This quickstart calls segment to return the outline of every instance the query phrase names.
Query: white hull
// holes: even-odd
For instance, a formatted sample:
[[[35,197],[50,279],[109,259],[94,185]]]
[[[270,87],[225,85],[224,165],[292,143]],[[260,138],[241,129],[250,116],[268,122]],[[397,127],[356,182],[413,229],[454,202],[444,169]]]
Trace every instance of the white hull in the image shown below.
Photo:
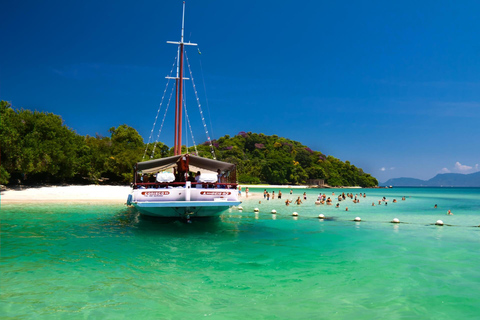
[[[220,215],[231,207],[233,206],[237,206],[242,202],[238,201],[192,201],[188,202],[184,201],[165,201],[161,202],[135,202],[131,204],[142,214],[150,216],[170,218],[203,217],[216,217]]]
[[[192,188],[188,181],[186,187],[168,188],[148,188],[134,189],[127,200],[127,204],[132,205],[145,215],[160,217],[178,218],[193,217],[213,217],[218,216],[233,206],[237,206],[242,202],[238,200],[238,191],[235,189],[213,188]]]

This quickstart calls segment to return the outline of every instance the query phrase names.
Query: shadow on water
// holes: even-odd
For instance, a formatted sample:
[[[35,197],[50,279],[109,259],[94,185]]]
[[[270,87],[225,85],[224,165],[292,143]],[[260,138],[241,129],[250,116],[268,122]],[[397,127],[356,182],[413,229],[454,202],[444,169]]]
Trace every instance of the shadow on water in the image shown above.
[[[191,223],[187,223],[185,219],[171,218],[167,218],[153,217],[140,214],[139,211],[133,208],[124,208],[106,221],[104,221],[104,227],[116,229],[120,229],[134,233],[151,234],[157,234],[177,236],[183,236],[188,235],[229,232],[237,228],[235,224],[222,221],[222,217],[198,218],[192,219]]]

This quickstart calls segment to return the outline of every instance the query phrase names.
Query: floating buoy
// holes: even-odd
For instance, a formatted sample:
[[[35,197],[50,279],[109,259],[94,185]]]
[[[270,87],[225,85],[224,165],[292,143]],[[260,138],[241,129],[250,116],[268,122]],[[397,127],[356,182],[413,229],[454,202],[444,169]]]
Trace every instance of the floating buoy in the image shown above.
[[[355,217],[354,221],[360,222],[361,220],[361,218],[359,217]]]
[[[298,216],[298,213],[297,212],[293,212],[292,215],[293,216]]]
[[[242,211],[243,209],[242,205],[241,207],[240,205],[238,208],[239,211]]]
[[[277,212],[274,208],[271,212],[271,214],[276,214]]]
[[[395,218],[390,222],[395,223],[400,223],[400,220],[397,218]]]
[[[316,201],[315,202],[316,205],[320,205],[322,203],[318,200]]]
[[[319,216],[319,219],[323,219],[326,217],[322,214],[319,214],[318,218]]]
[[[435,224],[436,225],[443,226],[444,224],[442,220],[437,220]]]
[[[255,207],[254,212],[259,212],[259,210],[260,209],[256,208]]]

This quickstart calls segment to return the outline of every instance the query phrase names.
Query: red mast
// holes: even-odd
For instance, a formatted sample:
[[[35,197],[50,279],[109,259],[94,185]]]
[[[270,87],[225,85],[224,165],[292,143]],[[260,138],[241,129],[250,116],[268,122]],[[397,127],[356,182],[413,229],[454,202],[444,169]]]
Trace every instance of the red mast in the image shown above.
[[[181,153],[182,141],[182,113],[183,91],[183,50],[184,46],[183,41],[183,27],[182,29],[182,41],[180,45],[180,54],[179,67],[180,71],[178,83],[178,127],[177,132],[178,130],[177,139],[177,149],[176,155],[180,155]]]
[[[175,78],[176,82],[175,107],[175,124],[174,147],[174,155],[181,155],[182,137],[182,119],[183,87],[183,80],[189,80],[183,77],[183,59],[184,45],[192,45],[196,46],[198,44],[187,42],[189,43],[184,43],[184,27],[185,5],[185,1],[183,1],[183,8],[182,23],[181,38],[180,42],[167,41],[167,43],[170,43],[179,45],[178,57],[177,62],[177,74]]]

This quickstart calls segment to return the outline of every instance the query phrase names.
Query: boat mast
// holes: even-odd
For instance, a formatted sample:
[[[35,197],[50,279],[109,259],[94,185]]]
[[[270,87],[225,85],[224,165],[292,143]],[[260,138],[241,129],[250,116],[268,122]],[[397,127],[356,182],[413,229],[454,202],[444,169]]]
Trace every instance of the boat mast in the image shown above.
[[[183,91],[183,80],[189,80],[183,77],[183,59],[184,45],[192,45],[196,46],[198,44],[187,42],[189,43],[184,43],[184,27],[185,5],[185,1],[183,1],[182,25],[181,34],[181,38],[180,42],[167,41],[167,43],[175,44],[179,45],[177,60],[177,73],[175,78],[176,82],[175,112],[175,123],[174,146],[174,155],[181,155],[182,135],[182,113]]]

